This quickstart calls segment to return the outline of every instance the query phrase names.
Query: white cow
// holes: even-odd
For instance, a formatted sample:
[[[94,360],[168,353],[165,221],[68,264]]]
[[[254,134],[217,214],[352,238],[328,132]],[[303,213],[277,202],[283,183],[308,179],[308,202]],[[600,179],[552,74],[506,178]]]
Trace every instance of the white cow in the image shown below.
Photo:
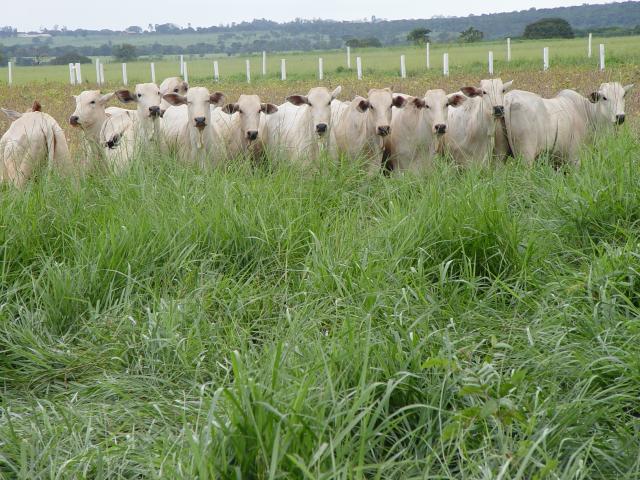
[[[504,95],[512,86],[513,82],[503,83],[500,78],[490,80],[482,80],[479,87],[465,87],[460,91],[470,99],[460,108],[450,108],[448,118],[449,123],[445,141],[447,150],[458,164],[468,166],[474,164],[488,164],[495,156],[501,159],[507,156],[508,150],[503,130],[504,104]]]
[[[76,104],[75,112],[70,116],[69,121],[70,125],[74,127],[81,128],[84,132],[89,143],[94,145],[99,145],[100,141],[100,133],[104,123],[110,115],[115,115],[125,113],[126,109],[114,107],[106,107],[107,103],[115,96],[115,93],[102,94],[100,91],[95,90],[93,91],[84,91],[79,95],[74,97]]]
[[[278,111],[278,107],[272,104],[262,102],[258,95],[241,95],[236,103],[227,104],[221,109],[212,109],[211,116],[213,126],[217,136],[221,140],[220,147],[220,154],[228,160],[238,158],[246,153],[255,158],[260,152],[261,148],[260,141],[261,115],[272,115]]]
[[[179,156],[183,161],[197,164],[203,167],[216,164],[219,159],[214,157],[220,141],[211,123],[211,106],[222,106],[224,102],[224,95],[219,92],[211,94],[205,87],[195,87],[190,89],[185,96],[174,93],[170,93],[162,97],[172,105],[165,113],[163,118],[162,129],[166,147],[177,150]]]
[[[186,81],[179,77],[171,77],[164,80],[160,85],[160,91],[163,97],[169,93],[173,93],[185,96],[189,89],[189,85]],[[163,99],[161,105],[161,115],[165,114],[164,113],[171,105],[170,103]]]
[[[401,109],[394,108],[391,126],[391,133],[385,140],[385,156],[392,170],[400,172],[407,171],[417,173],[430,169],[436,154],[442,150],[443,137],[447,131],[448,121],[448,107],[455,108],[463,104],[468,98],[461,94],[453,94],[448,96],[444,90],[428,90],[423,98],[419,98],[407,96],[406,106]]]
[[[530,165],[543,153],[548,153],[555,158],[575,164],[579,163],[579,152],[582,145],[588,140],[589,136],[597,131],[606,131],[625,122],[625,97],[634,85],[622,86],[619,82],[602,84],[597,92],[592,93],[589,100],[571,89],[562,91],[553,99],[545,99],[533,93],[522,91],[512,91],[505,98],[505,118],[508,137],[514,156],[521,157]]]
[[[350,102],[332,101],[331,153],[335,156],[346,155],[353,158],[364,157],[368,171],[372,173],[379,171],[382,165],[383,151],[383,141],[391,132],[392,108],[403,108],[406,103],[406,97],[402,95],[394,95],[390,89],[371,89],[366,99],[359,96]]]
[[[293,95],[288,97],[286,103],[278,107],[278,112],[272,116],[263,116],[264,130],[264,143],[268,149],[302,165],[308,165],[316,161],[321,151],[327,149],[331,128],[331,103],[340,95],[342,87],[338,86],[332,93],[325,87],[312,88],[307,95]]]
[[[58,123],[49,115],[41,112],[40,103],[35,102],[31,111],[23,114],[13,111],[1,109],[13,121],[10,127],[0,140],[0,181],[9,182],[18,187],[23,186],[40,166],[44,163],[65,173],[71,173],[72,164],[68,146],[64,133]]]

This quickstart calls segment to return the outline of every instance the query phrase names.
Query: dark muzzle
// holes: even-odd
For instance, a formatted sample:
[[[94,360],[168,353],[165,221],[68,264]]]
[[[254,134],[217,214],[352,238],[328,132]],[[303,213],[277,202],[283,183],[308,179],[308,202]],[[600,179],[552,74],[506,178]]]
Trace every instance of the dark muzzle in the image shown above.
[[[257,140],[258,136],[258,131],[248,131],[247,134],[247,138],[249,141],[253,141]]]
[[[318,124],[316,127],[316,133],[320,135],[324,135],[327,131],[328,129],[328,125],[323,123],[324,124]]]
[[[161,111],[159,106],[154,106],[149,108],[150,116],[153,118],[157,118],[161,117]]]
[[[504,106],[495,106],[493,109],[493,115],[498,118],[502,118],[503,117],[505,113],[505,109]]]
[[[384,137],[388,136],[391,132],[391,127],[389,126],[380,126],[382,127],[378,127],[377,132],[379,136]]]
[[[436,134],[441,135],[445,134],[447,129],[447,125],[443,124],[437,124],[439,125],[435,125],[434,128]]]
[[[69,120],[70,125],[73,126],[78,126],[80,125],[78,116],[71,116]]]
[[[196,128],[200,129],[204,129],[206,126],[206,118],[204,117],[196,117],[194,120]]]
[[[626,114],[616,115],[616,124],[618,125],[622,125],[624,124],[626,119]]]

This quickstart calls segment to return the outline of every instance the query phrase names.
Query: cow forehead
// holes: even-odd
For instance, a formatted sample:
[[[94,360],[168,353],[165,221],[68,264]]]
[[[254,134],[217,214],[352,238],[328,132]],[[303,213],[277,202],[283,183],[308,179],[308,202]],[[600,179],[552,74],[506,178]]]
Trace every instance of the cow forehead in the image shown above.
[[[483,89],[487,91],[493,91],[502,92],[504,85],[501,79],[484,79],[486,80],[482,80],[480,84],[482,89]]]
[[[84,91],[77,96],[76,98],[76,102],[77,104],[84,103],[89,103],[102,97],[102,95],[100,91],[94,90],[90,91]]]
[[[424,98],[428,105],[432,104],[436,105],[439,103],[446,107],[448,100],[445,90],[438,89],[436,90],[431,90],[427,91]]]
[[[308,94],[307,97],[309,101],[312,105],[318,105],[322,106],[327,104],[332,98],[331,94],[326,87],[317,87],[311,89]]]
[[[194,87],[187,92],[187,98],[189,102],[209,102],[210,98],[210,94],[207,88],[201,87]]]
[[[167,91],[182,87],[183,82],[181,78],[176,77],[173,77],[166,79],[162,82],[161,87],[161,89]]]
[[[150,94],[154,94],[157,95],[160,91],[158,87],[153,83],[147,83],[143,84],[138,84],[135,89],[136,93]]]
[[[610,83],[603,83],[600,87],[600,92],[606,96],[614,98],[624,98],[625,91],[623,87],[620,83],[616,82]]]
[[[237,103],[243,111],[246,110],[247,112],[253,110],[259,110],[261,106],[261,101],[259,95],[246,95],[242,94],[239,98]]]
[[[373,90],[369,91],[368,98],[369,103],[377,107],[381,107],[383,106],[390,107],[393,101],[393,97],[391,91],[386,89],[384,90]]]

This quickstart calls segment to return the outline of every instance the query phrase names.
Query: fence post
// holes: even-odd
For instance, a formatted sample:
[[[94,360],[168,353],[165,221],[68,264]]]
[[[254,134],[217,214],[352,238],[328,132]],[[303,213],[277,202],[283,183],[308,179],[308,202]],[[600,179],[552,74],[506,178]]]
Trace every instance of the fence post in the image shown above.
[[[184,55],[180,55],[180,74],[181,76],[184,75]]]
[[[426,44],[426,65],[427,69],[430,69],[430,44],[428,41]]]
[[[494,75],[494,55],[493,51],[489,51],[488,61],[489,67],[489,75],[492,76]]]
[[[600,44],[599,46],[600,52],[600,70],[603,71],[605,70],[605,46],[604,44]]]
[[[321,80],[321,82],[324,78],[324,66],[323,59],[321,56],[318,60],[318,68],[319,80]]]
[[[127,69],[127,65],[126,63],[122,63],[122,75],[123,85],[126,86],[128,85]]]
[[[588,58],[592,58],[592,40],[593,36],[592,33],[589,33],[588,42]]]
[[[71,85],[75,85],[76,84],[75,77],[75,66],[73,63],[69,63],[69,67],[70,83]]]
[[[444,76],[449,76],[449,55],[448,53],[444,53],[443,58],[443,72]]]
[[[103,63],[100,63],[100,82],[101,86],[105,84],[104,65]]]
[[[511,44],[511,38],[507,38],[507,61],[510,62],[511,62],[512,57]]]
[[[406,70],[406,59],[405,55],[401,55],[400,60],[400,62],[401,78],[406,79],[407,75]]]
[[[545,47],[543,50],[543,65],[544,71],[547,71],[549,68],[549,47]]]
[[[351,59],[351,47],[347,46],[347,68],[350,69],[352,68]]]
[[[96,82],[98,86],[101,86],[100,69],[100,59],[98,58],[97,57],[95,65],[96,71]]]
[[[9,86],[12,86],[13,82],[13,64],[12,62],[8,62],[8,82]]]
[[[362,61],[361,57],[358,56],[356,59],[357,69],[357,76],[358,80],[362,80],[363,77],[362,72]]]
[[[214,61],[213,63],[214,71],[214,80],[215,82],[219,82],[220,77],[219,74],[219,66],[218,61]]]
[[[286,59],[281,59],[281,79],[282,81],[286,81],[287,80],[286,65]]]
[[[183,65],[183,75],[184,81],[188,83],[189,81],[188,69],[187,62],[184,62]]]
[[[265,76],[267,75],[267,55],[266,51],[263,51],[262,58],[262,75]]]
[[[80,63],[76,63],[75,65],[76,75],[76,80],[78,84],[82,84],[82,78],[81,65]]]
[[[251,82],[251,73],[250,60],[247,59],[246,62],[246,75],[247,83],[250,84]]]
[[[155,67],[155,63],[151,62],[150,64],[151,78],[152,83],[156,84],[156,76]]]

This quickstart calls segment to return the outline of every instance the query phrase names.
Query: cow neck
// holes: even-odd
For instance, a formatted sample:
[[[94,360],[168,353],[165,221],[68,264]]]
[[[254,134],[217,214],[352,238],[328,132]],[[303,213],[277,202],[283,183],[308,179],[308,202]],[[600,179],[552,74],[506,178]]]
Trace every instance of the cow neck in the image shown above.
[[[204,150],[213,146],[213,129],[210,124],[201,131],[194,127],[188,125],[187,127],[189,131],[190,145],[194,147],[196,151]]]

